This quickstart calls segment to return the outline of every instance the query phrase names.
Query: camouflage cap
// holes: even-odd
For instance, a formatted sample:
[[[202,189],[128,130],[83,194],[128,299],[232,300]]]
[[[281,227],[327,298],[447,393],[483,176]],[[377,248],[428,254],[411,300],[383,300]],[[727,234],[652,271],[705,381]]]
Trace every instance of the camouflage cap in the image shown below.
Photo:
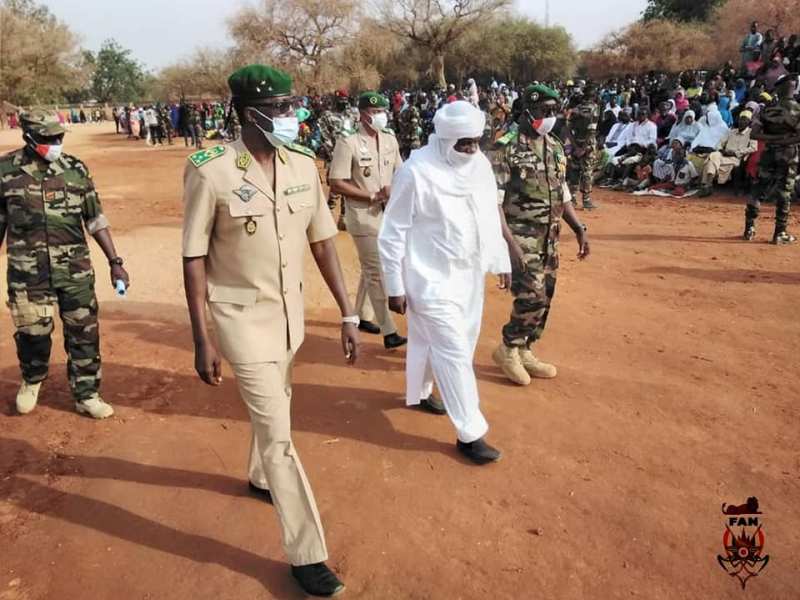
[[[40,109],[36,109],[20,114],[20,125],[24,131],[34,133],[43,136],[55,136],[64,134],[66,130],[59,121],[55,113]]]
[[[234,98],[247,101],[258,100],[281,96],[287,96],[291,94],[292,86],[292,77],[283,71],[262,64],[253,64],[240,68],[228,77],[228,85]]]
[[[389,101],[382,95],[373,91],[366,91],[359,96],[358,107],[360,109],[375,108],[387,109],[389,106]]]
[[[525,103],[532,104],[540,101],[551,100],[558,101],[560,98],[558,93],[554,89],[542,84],[535,84],[527,87],[524,96]]]

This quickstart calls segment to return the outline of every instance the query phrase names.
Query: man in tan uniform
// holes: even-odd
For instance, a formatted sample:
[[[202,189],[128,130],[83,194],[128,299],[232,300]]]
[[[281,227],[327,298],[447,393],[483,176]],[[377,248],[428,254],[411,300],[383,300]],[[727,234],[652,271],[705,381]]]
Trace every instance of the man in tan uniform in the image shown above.
[[[250,487],[275,505],[280,520],[284,548],[300,586],[311,595],[332,596],[345,587],[323,562],[328,558],[323,531],[313,494],[290,437],[291,364],[304,336],[302,281],[305,247],[310,244],[312,254],[343,315],[341,339],[346,357],[352,363],[358,355],[358,320],[350,305],[333,239],[338,231],[329,211],[312,154],[304,148],[291,143],[298,131],[291,94],[291,79],[286,73],[261,65],[250,65],[235,72],[229,79],[234,105],[242,125],[242,138],[226,146],[216,146],[190,155],[184,177],[185,209],[183,239],[184,279],[195,344],[195,368],[204,382],[213,386],[221,383],[221,361],[206,324],[204,307],[208,304],[221,352],[231,365],[252,423]]]
[[[388,301],[383,285],[377,239],[382,221],[384,205],[389,199],[393,175],[402,163],[398,144],[391,130],[386,129],[388,100],[375,92],[364,92],[359,98],[360,123],[356,132],[339,138],[334,149],[329,176],[332,193],[344,195],[346,202],[345,220],[348,232],[352,235],[357,250],[362,271],[355,307],[361,318],[361,329],[373,333],[382,333],[386,350],[405,345],[407,340],[398,334],[394,321],[388,308]],[[370,312],[374,312],[377,325],[373,324]]]

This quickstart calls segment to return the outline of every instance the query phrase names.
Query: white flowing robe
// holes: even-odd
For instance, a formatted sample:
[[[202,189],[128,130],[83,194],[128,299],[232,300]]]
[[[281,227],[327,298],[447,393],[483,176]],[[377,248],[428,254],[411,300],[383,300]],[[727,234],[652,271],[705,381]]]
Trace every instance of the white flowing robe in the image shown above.
[[[469,443],[486,435],[488,425],[480,410],[477,386],[473,368],[473,358],[481,323],[486,272],[507,273],[511,270],[507,246],[503,238],[498,211],[496,182],[489,162],[482,153],[477,154],[468,168],[452,166],[446,162],[442,150],[444,141],[432,136],[429,145],[413,153],[395,175],[378,242],[387,295],[407,297],[408,343],[406,369],[406,404],[414,405],[431,395],[434,378],[448,413],[462,442]]]

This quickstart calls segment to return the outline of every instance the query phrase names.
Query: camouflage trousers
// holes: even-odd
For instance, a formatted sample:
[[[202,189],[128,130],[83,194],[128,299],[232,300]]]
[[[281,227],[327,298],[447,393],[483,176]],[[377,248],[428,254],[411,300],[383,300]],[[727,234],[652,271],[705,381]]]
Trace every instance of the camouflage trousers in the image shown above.
[[[513,269],[511,292],[514,298],[510,320],[502,329],[503,344],[510,347],[529,347],[541,337],[547,321],[552,300],[555,292],[558,259],[557,255],[551,255],[534,252],[529,253],[523,238],[517,238],[524,251],[524,270]]]
[[[51,337],[54,327],[54,312],[57,305],[63,325],[64,345],[68,357],[67,368],[70,388],[76,401],[86,400],[98,393],[101,377],[101,364],[99,348],[98,309],[93,282],[89,280],[54,289],[35,290],[27,289],[10,289],[8,304],[16,330],[14,336],[23,379],[29,383],[39,383],[47,378],[52,341]]]
[[[571,155],[568,160],[567,173],[567,178],[571,194],[575,197],[579,188],[584,196],[589,196],[592,191],[594,172],[596,164],[596,154],[593,149],[589,149],[582,156],[578,157]]]
[[[775,233],[785,231],[788,224],[791,202],[794,196],[796,183],[798,176],[798,146],[768,146],[759,162],[758,180],[748,201],[746,209],[746,220],[751,223],[759,216],[760,204],[761,200],[774,200],[776,205],[775,220]]]

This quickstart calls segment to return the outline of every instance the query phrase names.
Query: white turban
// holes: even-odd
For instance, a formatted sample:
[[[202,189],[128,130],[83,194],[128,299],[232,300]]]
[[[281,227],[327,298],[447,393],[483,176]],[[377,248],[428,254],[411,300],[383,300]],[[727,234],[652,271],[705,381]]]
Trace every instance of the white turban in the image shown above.
[[[483,112],[467,101],[456,101],[445,105],[436,112],[433,121],[436,134],[440,139],[449,140],[456,140],[464,138],[477,138],[483,135],[485,123],[485,116]]]

